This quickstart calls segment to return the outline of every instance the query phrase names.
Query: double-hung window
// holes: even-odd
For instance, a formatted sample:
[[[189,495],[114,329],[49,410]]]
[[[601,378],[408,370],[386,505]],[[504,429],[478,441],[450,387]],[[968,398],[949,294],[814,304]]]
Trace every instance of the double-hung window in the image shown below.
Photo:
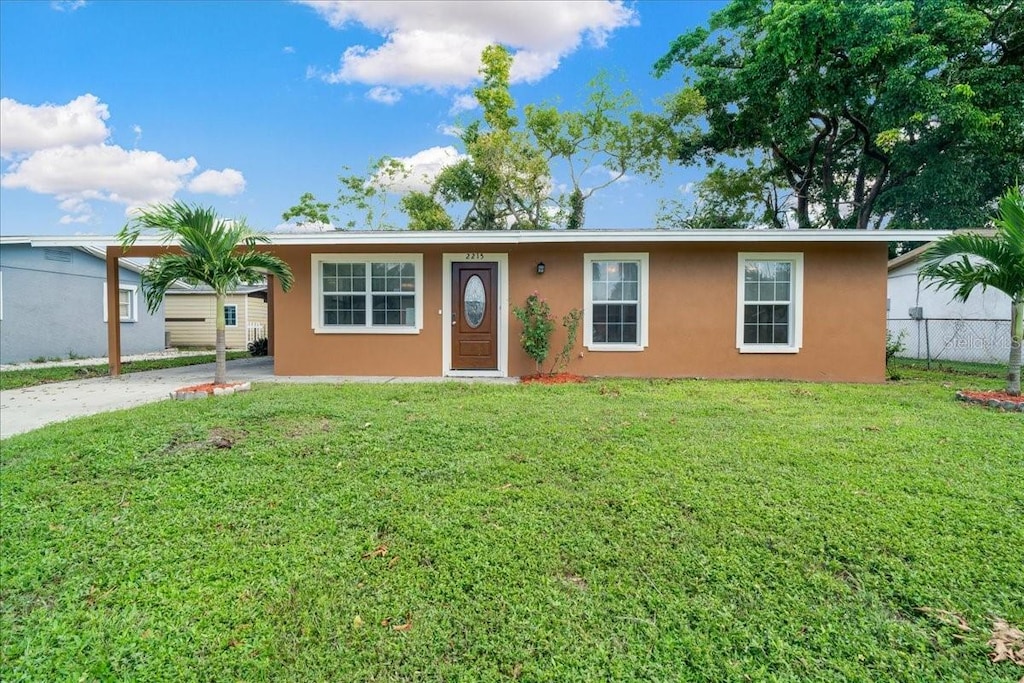
[[[741,353],[796,353],[802,345],[802,295],[803,255],[799,253],[739,253],[737,346]]]
[[[648,273],[648,254],[644,253],[614,254],[586,254],[584,258],[584,280],[585,314],[584,343],[589,350],[602,350],[637,351],[647,347]]]
[[[321,255],[313,255],[313,271],[314,275],[313,330],[319,333],[415,333],[422,329],[422,256],[417,254],[353,255]]]
[[[118,295],[118,308],[119,320],[123,322],[137,322],[138,318],[138,287],[134,285],[123,285],[119,288]],[[104,281],[103,292],[103,321],[107,322],[108,318],[107,301],[107,285]]]
[[[237,305],[233,304],[224,305],[225,327],[237,327]]]

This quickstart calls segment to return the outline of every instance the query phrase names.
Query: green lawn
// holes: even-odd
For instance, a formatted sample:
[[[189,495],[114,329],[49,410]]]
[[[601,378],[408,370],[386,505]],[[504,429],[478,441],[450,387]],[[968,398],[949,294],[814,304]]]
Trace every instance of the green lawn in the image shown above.
[[[4,390],[28,387],[42,384],[104,376],[109,374],[109,364],[99,364],[80,366],[57,366],[0,371],[0,389]],[[215,353],[146,360],[126,361],[122,363],[122,374],[215,362]],[[226,359],[231,360],[250,357],[248,351],[228,351]]]
[[[583,385],[257,385],[247,394],[196,402],[168,402],[58,425],[3,441],[0,487],[1,680],[280,681],[588,681],[592,680],[717,681],[1017,681],[1024,669],[986,658],[993,618],[1024,626],[1024,417],[955,402],[943,376],[923,374],[896,384],[868,386],[774,382],[596,381]],[[973,388],[998,387],[999,381],[978,379]]]

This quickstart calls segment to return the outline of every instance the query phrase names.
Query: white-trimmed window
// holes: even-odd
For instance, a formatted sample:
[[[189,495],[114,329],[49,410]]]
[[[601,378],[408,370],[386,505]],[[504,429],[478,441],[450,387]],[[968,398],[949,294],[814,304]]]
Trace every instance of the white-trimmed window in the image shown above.
[[[741,353],[795,353],[802,347],[802,299],[803,253],[769,253],[740,253],[738,267],[737,346]]]
[[[121,322],[138,322],[138,287],[134,285],[121,285],[119,288],[118,306],[119,310],[119,318]],[[104,281],[103,292],[103,321],[108,322],[107,283]]]
[[[237,305],[233,304],[228,304],[224,306],[225,326],[228,327],[237,327]]]
[[[584,344],[590,351],[642,351],[648,344],[648,269],[649,259],[647,253],[594,253],[584,255],[584,293],[585,311]]]
[[[312,318],[314,331],[318,333],[418,333],[423,326],[422,299],[422,254],[313,254],[312,271],[314,277]]]

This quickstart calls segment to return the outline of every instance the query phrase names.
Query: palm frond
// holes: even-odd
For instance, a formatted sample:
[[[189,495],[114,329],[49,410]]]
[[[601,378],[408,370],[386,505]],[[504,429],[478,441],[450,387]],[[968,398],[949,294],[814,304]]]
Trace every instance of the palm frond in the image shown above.
[[[205,273],[201,264],[194,259],[184,255],[174,254],[169,254],[155,259],[144,269],[141,275],[142,288],[147,307],[150,313],[154,314],[158,311],[167,291],[180,281],[184,281],[190,284],[197,284],[203,282]]]
[[[1007,191],[998,202],[999,214],[994,221],[997,229],[1015,252],[1024,260],[1024,194],[1021,187],[1014,187]]]
[[[178,280],[209,285],[218,294],[225,295],[243,283],[261,279],[267,272],[277,277],[286,291],[293,285],[293,276],[287,264],[276,256],[256,250],[257,245],[270,241],[266,235],[252,230],[244,220],[228,221],[220,218],[213,209],[179,202],[142,208],[117,236],[126,250],[145,232],[155,233],[164,244],[177,243],[180,253],[162,255],[154,259],[143,275],[143,289],[149,310],[155,313],[169,288]]]
[[[288,265],[276,255],[254,250],[244,252],[237,257],[241,267],[248,271],[262,275],[267,274],[273,275],[279,282],[284,291],[289,291],[294,283],[294,277]]]
[[[955,299],[965,300],[975,288],[981,287],[983,291],[989,287],[1005,292],[1012,298],[1019,296],[1024,292],[1024,252],[1018,250],[1013,238],[1009,239],[1000,226],[994,238],[973,233],[956,233],[934,243],[923,256],[919,276],[922,281],[928,280],[927,287],[954,290]]]

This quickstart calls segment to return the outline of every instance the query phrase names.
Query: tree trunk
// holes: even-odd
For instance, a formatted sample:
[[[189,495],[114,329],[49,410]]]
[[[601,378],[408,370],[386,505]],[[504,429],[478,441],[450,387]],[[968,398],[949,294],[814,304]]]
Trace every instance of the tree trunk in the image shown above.
[[[216,296],[216,366],[214,382],[217,384],[222,384],[226,383],[226,332],[225,309],[225,295],[218,292]]]
[[[1011,317],[1011,342],[1007,380],[1007,393],[1018,397],[1021,393],[1021,376],[1022,344],[1024,344],[1024,295],[1019,295],[1013,299]]]

